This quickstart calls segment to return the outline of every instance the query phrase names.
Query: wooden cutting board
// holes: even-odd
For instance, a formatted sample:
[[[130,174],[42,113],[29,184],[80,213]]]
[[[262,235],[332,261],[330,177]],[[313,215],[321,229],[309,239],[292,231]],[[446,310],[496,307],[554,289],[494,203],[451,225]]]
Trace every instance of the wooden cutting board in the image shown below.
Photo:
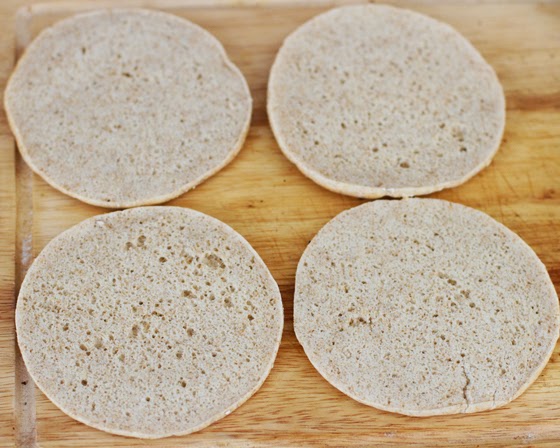
[[[487,413],[418,419],[379,411],[353,401],[328,384],[310,365],[295,337],[292,324],[292,303],[296,263],[309,241],[324,224],[341,211],[364,201],[331,193],[308,180],[282,156],[268,126],[265,110],[266,83],[270,66],[283,38],[304,21],[325,9],[325,3],[305,6],[270,3],[258,6],[216,1],[211,3],[158,2],[158,7],[188,18],[208,29],[224,43],[226,50],[248,79],[254,99],[253,124],[244,148],[231,165],[194,190],[174,200],[170,204],[197,209],[226,222],[247,238],[264,259],[281,287],[287,323],[274,370],[260,391],[233,414],[194,435],[154,441],[143,441],[106,434],[72,420],[52,404],[30,381],[16,351],[13,317],[17,287],[33,257],[57,234],[90,216],[107,212],[63,195],[32,174],[18,156],[3,116],[0,122],[0,445],[10,446],[73,447],[122,446],[388,446],[407,444],[418,446],[560,446],[560,355],[557,348],[544,372],[523,396],[504,408]],[[466,35],[496,69],[507,95],[507,125],[503,143],[492,165],[463,186],[432,195],[481,209],[514,230],[534,248],[549,270],[555,284],[560,286],[560,4],[451,3],[444,1],[402,4],[447,22]],[[22,47],[46,25],[89,6],[79,2],[38,5],[25,9],[16,20],[17,46]],[[0,36],[12,36],[6,29],[1,29]]]

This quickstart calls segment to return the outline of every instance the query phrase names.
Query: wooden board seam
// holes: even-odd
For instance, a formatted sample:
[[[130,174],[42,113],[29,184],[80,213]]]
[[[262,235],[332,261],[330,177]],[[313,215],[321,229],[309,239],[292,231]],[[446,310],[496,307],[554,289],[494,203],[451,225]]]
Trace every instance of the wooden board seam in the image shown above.
[[[16,303],[20,288],[26,273],[33,260],[33,241],[32,237],[33,231],[33,173],[24,161],[18,151],[16,151],[16,235],[15,262],[15,290],[14,304]],[[14,426],[16,447],[31,448],[37,446],[35,392],[35,385],[24,363],[15,337],[14,342],[15,348],[14,352],[15,360],[15,383]],[[16,42],[15,47],[16,61],[30,41],[29,25],[32,17],[29,8],[23,8],[18,11],[15,24]]]

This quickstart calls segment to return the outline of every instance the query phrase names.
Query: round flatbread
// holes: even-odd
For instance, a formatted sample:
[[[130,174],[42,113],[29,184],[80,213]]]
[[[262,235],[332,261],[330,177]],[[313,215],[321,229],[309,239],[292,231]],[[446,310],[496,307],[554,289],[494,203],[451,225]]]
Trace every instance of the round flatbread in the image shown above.
[[[106,207],[120,208],[159,203],[169,200],[193,188],[228,164],[240,150],[249,127],[252,105],[251,95],[244,77],[228,58],[220,42],[199,26],[175,16],[155,11],[114,9],[85,13],[62,21],[44,31],[30,45],[18,63],[5,91],[5,108],[21,154],[30,167],[54,188],[90,204]]]
[[[505,122],[505,103],[503,91],[494,71],[470,43],[450,26],[415,12],[383,5],[360,5],[333,9],[308,21],[286,39],[273,64],[268,87],[268,115],[275,136],[282,151],[309,178],[331,191],[363,198],[402,197],[426,194],[462,184],[489,164],[500,144]]]
[[[545,267],[527,244],[511,231],[482,212],[461,205],[433,199],[408,199],[399,201],[375,201],[341,213],[326,225],[310,243],[298,264],[294,305],[294,324],[296,335],[313,365],[332,385],[359,402],[384,410],[414,416],[423,416],[478,412],[502,406],[519,396],[539,375],[552,353],[559,335],[559,310],[558,299]]]
[[[18,342],[27,368],[40,389],[64,412],[85,424],[116,434],[146,438],[156,438],[194,432],[229,414],[258,390],[271,370],[280,342],[283,325],[283,309],[278,287],[265,265],[246,240],[222,222],[194,210],[172,207],[147,207],[112,213],[91,218],[63,233],[48,244],[30,268],[19,294],[16,313]]]

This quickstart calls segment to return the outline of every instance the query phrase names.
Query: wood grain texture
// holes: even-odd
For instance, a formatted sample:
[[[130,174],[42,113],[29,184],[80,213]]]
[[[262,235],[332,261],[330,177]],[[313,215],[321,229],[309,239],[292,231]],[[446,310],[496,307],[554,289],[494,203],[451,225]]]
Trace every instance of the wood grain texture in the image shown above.
[[[560,446],[560,351],[556,350],[544,372],[527,392],[508,406],[488,413],[419,419],[382,412],[354,402],[324,381],[307,360],[292,331],[292,302],[296,264],[307,243],[324,224],[341,211],[364,201],[331,193],[312,183],[284,158],[273,139],[265,113],[266,82],[271,63],[282,39],[301,23],[326,8],[291,5],[261,7],[222,6],[219,0],[209,6],[180,6],[187,3],[176,0],[157,4],[209,29],[224,44],[230,56],[246,76],[254,98],[254,116],[248,139],[239,156],[219,174],[169,204],[194,208],[226,222],[248,239],[266,262],[280,286],[285,306],[286,326],[275,368],[261,390],[236,412],[197,434],[149,442],[108,435],[68,418],[37,390],[35,407],[39,447],[154,446],[398,446]],[[448,22],[469,38],[495,68],[505,88],[507,104],[507,124],[503,143],[493,163],[465,185],[430,196],[458,202],[483,210],[519,234],[533,247],[548,268],[558,290],[560,277],[560,4],[517,3],[504,6],[503,2],[451,3],[443,1],[400,3]],[[14,149],[4,115],[0,121],[0,385],[0,445],[14,445],[14,339],[13,324],[16,226]],[[32,235],[18,234],[19,239],[32,237],[34,255],[58,233],[92,215],[107,212],[61,194],[36,176],[32,177]],[[30,9],[29,32],[33,35],[49,24],[83,7],[81,2],[66,1]],[[18,0],[7,0],[0,11],[0,72],[3,86],[12,60],[10,20]],[[116,4],[146,4],[136,0]]]

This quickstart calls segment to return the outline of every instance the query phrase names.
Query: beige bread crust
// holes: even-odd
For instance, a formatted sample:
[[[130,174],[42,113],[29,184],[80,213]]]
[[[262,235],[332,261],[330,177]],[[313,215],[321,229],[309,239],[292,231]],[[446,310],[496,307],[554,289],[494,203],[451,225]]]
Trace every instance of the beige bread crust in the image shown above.
[[[269,120],[274,135],[282,152],[307,177],[330,191],[356,197],[372,199],[383,197],[401,198],[424,195],[463,184],[490,164],[500,146],[505,127],[505,98],[503,89],[493,68],[487,64],[470,42],[450,26],[429,17],[407,10],[386,5],[356,5],[336,8],[315,17],[302,25],[286,38],[273,64],[270,74],[267,93],[267,108]],[[318,40],[326,38],[318,33],[319,24],[333,26],[340,17],[360,10],[366,13],[376,12],[389,17],[398,17],[411,23],[415,21],[422,22],[441,34],[447,34],[459,44],[465,56],[474,60],[478,66],[474,70],[481,69],[492,85],[488,93],[496,103],[499,124],[483,150],[483,157],[477,156],[480,160],[471,162],[469,168],[461,167],[461,172],[457,171],[444,179],[438,179],[435,183],[428,180],[421,184],[409,185],[404,184],[394,185],[381,185],[386,182],[383,178],[375,179],[380,185],[366,184],[360,182],[336,179],[341,175],[334,167],[329,175],[320,170],[302,156],[303,148],[308,152],[307,139],[321,139],[327,131],[337,133],[331,128],[322,130],[322,134],[306,133],[306,139],[292,135],[298,127],[289,122],[295,120],[301,113],[292,110],[292,114],[288,111],[285,99],[291,92],[288,79],[283,72],[293,63],[294,55],[305,43],[297,44],[298,40],[309,39],[311,35]],[[358,166],[365,161],[361,153],[356,156]],[[385,137],[381,131],[378,136],[381,140]],[[415,167],[412,163],[408,170],[412,171]],[[332,147],[322,151],[335,151]],[[394,171],[401,169],[396,165]],[[448,148],[440,148],[445,152]],[[294,84],[300,81],[294,80]]]
[[[303,348],[310,361],[319,373],[330,383],[339,390],[360,403],[386,411],[412,416],[421,417],[429,416],[479,412],[494,409],[506,405],[521,395],[538,377],[548,362],[558,340],[560,325],[560,310],[558,304],[558,299],[553,285],[548,275],[546,268],[528,245],[509,229],[483,213],[458,204],[432,199],[405,199],[398,201],[376,201],[372,203],[367,203],[341,213],[321,229],[306,249],[298,264],[294,300],[294,327],[296,336]],[[329,261],[338,265],[344,265],[346,261],[337,255],[337,243],[332,243],[337,237],[336,228],[340,229],[344,228],[349,234],[353,232],[358,233],[356,245],[368,245],[362,238],[364,232],[358,228],[370,225],[369,219],[375,215],[376,208],[378,211],[375,223],[390,226],[395,226],[395,221],[389,218],[385,220],[386,215],[398,215],[414,219],[414,215],[419,214],[430,215],[439,209],[437,217],[442,218],[441,210],[447,210],[443,213],[455,214],[459,222],[469,222],[470,231],[474,225],[478,225],[485,236],[482,240],[491,245],[493,241],[484,239],[495,232],[496,240],[507,242],[507,250],[514,250],[518,257],[517,261],[527,269],[529,279],[533,284],[540,282],[537,286],[527,286],[533,293],[533,297],[527,297],[529,304],[542,305],[540,309],[543,323],[535,324],[533,328],[529,328],[527,332],[535,331],[533,342],[534,346],[524,346],[523,353],[517,356],[529,364],[530,358],[529,351],[538,346],[539,354],[532,368],[527,367],[520,375],[525,375],[521,384],[516,378],[517,387],[508,390],[509,385],[500,384],[507,381],[498,378],[494,378],[495,383],[492,383],[492,378],[488,373],[491,382],[495,388],[493,392],[493,399],[487,400],[473,401],[473,394],[492,397],[492,389],[483,391],[484,385],[480,386],[481,390],[473,390],[473,386],[472,379],[486,379],[481,371],[487,368],[470,362],[471,353],[466,352],[466,358],[458,358],[462,364],[456,368],[461,367],[465,369],[463,362],[468,365],[468,370],[475,366],[475,371],[464,370],[463,373],[467,381],[464,385],[462,391],[460,387],[455,391],[458,395],[454,401],[460,400],[457,404],[427,407],[423,408],[416,405],[404,406],[387,405],[387,403],[365,397],[363,393],[357,393],[354,389],[358,377],[362,380],[358,372],[354,372],[354,383],[348,383],[347,378],[353,375],[345,376],[346,380],[341,377],[340,372],[343,368],[342,364],[337,364],[336,360],[343,359],[341,353],[332,356],[324,351],[331,345],[327,344],[332,334],[329,327],[319,325],[323,318],[317,318],[318,320],[311,323],[309,321],[320,308],[313,308],[311,304],[322,307],[327,306],[319,301],[334,300],[338,297],[341,301],[339,306],[329,308],[329,312],[333,315],[340,310],[343,319],[349,318],[342,309],[347,303],[336,281],[348,284],[352,293],[354,285],[343,278],[336,278],[321,290],[325,295],[329,295],[325,290],[335,290],[332,296],[324,297],[314,295],[309,291],[318,291],[309,287],[314,281],[319,282],[321,278],[334,278],[336,274],[328,271],[321,273],[317,271],[317,266],[327,266]],[[513,313],[509,307],[517,305],[510,303],[503,303],[503,309],[514,315],[514,322],[508,325],[512,327],[521,323],[530,327],[532,323],[521,312]],[[408,281],[413,285],[401,284],[402,289],[395,292],[397,296],[390,300],[402,302],[402,296],[409,294],[413,295],[417,280],[412,278]],[[378,302],[366,302],[365,305],[356,297],[357,308],[361,309],[362,315],[367,316],[367,311],[383,306],[380,298]],[[383,286],[391,278],[381,273],[379,279],[375,280],[379,292],[372,292],[373,295],[377,294],[387,297],[385,290],[389,287]],[[484,296],[484,290],[481,294],[471,288],[465,297],[469,298],[478,304],[478,296]],[[488,356],[492,358],[492,351],[498,345],[490,338],[483,343],[488,343]],[[362,356],[368,352],[368,348],[373,350],[376,344],[370,345],[365,340],[361,350]],[[465,281],[465,276],[456,273],[455,280],[450,280],[455,285]],[[361,272],[356,266],[360,261],[360,254],[351,259],[355,271]],[[374,281],[370,278],[346,271],[348,275],[356,275],[366,283]],[[444,313],[445,303],[438,305],[435,312],[440,314]],[[464,312],[458,317],[463,321],[462,325],[468,320],[468,313]],[[479,318],[482,324],[488,316],[487,308]],[[401,250],[406,251],[410,250],[409,243],[402,243]],[[514,295],[521,301],[521,295],[512,293],[508,289],[503,289],[507,294]],[[417,260],[419,270],[424,269],[422,260]],[[418,384],[411,384],[412,387],[425,387],[421,380]],[[424,242],[417,234],[412,234],[413,238],[418,238],[420,245]],[[461,342],[452,335],[452,343],[457,344]],[[433,318],[431,324],[434,329],[439,329]],[[415,320],[414,316],[408,315],[412,326]],[[502,283],[492,287],[499,289],[508,281]],[[539,327],[549,328],[550,332],[540,331]],[[384,329],[387,330],[387,322],[380,322]],[[454,241],[447,241],[447,247],[452,247]],[[455,362],[451,348],[448,355]],[[332,254],[331,258],[324,260],[325,254]],[[368,259],[368,263],[376,263],[375,258]],[[398,402],[400,398],[393,395],[391,399]],[[434,387],[431,393],[439,393],[438,388]],[[372,245],[365,251],[372,250],[378,254]],[[503,268],[510,272],[505,260]],[[356,360],[352,359],[356,363],[362,362],[359,356]],[[333,341],[338,346],[340,342],[334,337]],[[377,381],[381,383],[384,379],[378,376]],[[344,327],[346,332],[349,329],[342,324],[335,324]],[[388,238],[386,234],[378,237],[384,239]],[[513,302],[513,298],[506,296],[509,302]],[[473,310],[474,303],[466,310]],[[470,351],[477,353],[477,346]],[[397,238],[402,239],[403,234],[399,233]],[[426,334],[418,334],[418,338],[422,338]],[[317,264],[316,259],[320,259],[322,264]],[[372,377],[380,372],[371,372]],[[543,310],[547,311],[551,314],[544,315]],[[500,246],[496,245],[497,250],[502,250]],[[460,396],[461,392],[464,397],[462,402]],[[441,233],[439,228],[433,232]],[[404,275],[405,279],[408,274],[408,269]],[[533,273],[537,280],[533,282]],[[504,327],[497,327],[495,331],[499,333],[498,329]],[[503,387],[503,393],[497,393]],[[319,342],[322,337],[326,342]],[[418,368],[418,375],[423,372]],[[534,297],[540,292],[542,296]],[[351,315],[355,320],[353,313],[347,313]],[[359,340],[356,347],[360,347]],[[510,349],[513,351],[516,347],[514,346]],[[430,272],[424,271],[427,276]],[[372,235],[376,234],[374,228]],[[437,254],[438,248],[434,246]],[[417,307],[416,312],[421,313]],[[427,350],[423,344],[422,349]],[[395,346],[395,351],[400,350]],[[467,263],[460,266],[468,266]],[[448,279],[444,275],[443,280]],[[541,342],[544,346],[541,350]],[[404,353],[398,353],[402,357]],[[508,371],[506,375],[512,375]],[[448,385],[444,381],[442,385]],[[386,246],[385,250],[390,251]],[[382,262],[379,259],[380,267]],[[345,269],[349,269],[348,264]],[[526,306],[522,304],[516,306]],[[362,322],[367,321],[367,317]],[[446,334],[442,329],[442,334]],[[450,375],[455,372],[451,371]],[[332,323],[328,325],[336,325]]]
[[[228,415],[251,397],[262,385],[272,369],[280,344],[283,327],[283,313],[282,302],[278,286],[262,260],[257,253],[244,238],[227,225],[216,219],[194,210],[177,207],[143,207],[119,211],[92,217],[58,235],[43,250],[32,265],[23,283],[18,299],[15,318],[18,341],[23,359],[33,379],[41,391],[58,407],[69,416],[85,424],[110,433],[125,436],[152,439],[189,434],[201,430],[216,421]],[[154,427],[154,422],[146,422],[145,425],[158,429],[149,431],[141,430],[119,429],[110,423],[100,424],[98,415],[93,419],[69,408],[67,397],[62,397],[60,389],[53,393],[53,384],[45,374],[44,370],[54,367],[38,362],[36,351],[37,345],[30,344],[34,339],[27,333],[31,330],[29,316],[33,312],[30,307],[30,296],[37,293],[36,290],[41,282],[50,283],[47,273],[53,262],[64,263],[68,261],[59,255],[69,244],[73,247],[77,246],[80,239],[86,243],[88,238],[96,238],[96,233],[99,226],[111,232],[124,222],[128,221],[132,222],[140,220],[141,224],[150,225],[150,221],[157,220],[158,225],[167,219],[174,225],[182,225],[195,236],[192,238],[200,238],[200,231],[190,227],[197,224],[207,226],[209,230],[207,237],[211,238],[216,235],[222,241],[214,244],[228,244],[225,249],[235,258],[237,253],[242,253],[242,259],[251,264],[250,271],[252,276],[239,281],[250,283],[256,278],[260,279],[260,285],[255,283],[254,288],[259,290],[270,306],[268,310],[251,308],[252,315],[251,324],[260,319],[268,319],[262,338],[267,340],[259,342],[259,347],[270,347],[270,351],[262,354],[261,358],[267,359],[262,364],[258,373],[258,380],[232,403],[217,410],[214,408],[208,413],[212,414],[203,421],[193,426],[184,425],[185,429],[169,431],[168,422],[157,423]],[[110,377],[110,381],[120,382],[126,382],[126,376],[122,374],[116,376],[113,368],[109,364],[106,373]],[[53,331],[58,331],[56,326],[61,326],[69,316],[65,316],[58,309],[57,314],[57,322],[51,323],[50,329],[54,324]],[[123,411],[128,409],[134,418],[134,411],[129,403],[115,402],[115,406]],[[149,240],[155,236],[148,233],[142,244],[150,249],[153,245]],[[235,294],[231,294],[231,298],[225,298],[230,307],[237,306]],[[172,319],[180,319],[180,304],[176,303]],[[181,350],[185,358],[188,353],[188,347],[177,345],[175,349]],[[69,320],[70,331],[80,320]],[[224,389],[220,393],[231,398],[232,392]],[[105,344],[107,334],[93,334],[102,338]],[[263,315],[266,311],[274,311],[273,317]],[[92,353],[97,349],[90,346],[88,342],[84,342]],[[125,239],[130,236],[129,229],[124,231]],[[214,348],[221,357],[221,346]],[[235,374],[231,371],[222,371],[223,375]],[[116,276],[120,274],[116,268],[111,274]],[[212,303],[221,302],[221,298],[216,297]],[[77,253],[79,261],[81,255],[87,258],[87,254]],[[161,308],[155,308],[165,315],[165,309]],[[239,385],[240,390],[246,386],[242,381]],[[187,412],[189,405],[180,405]],[[165,328],[159,326],[159,332],[164,333]],[[183,287],[193,287],[187,281]],[[223,262],[227,263],[236,258],[229,260],[224,257]],[[247,371],[247,375],[255,376],[254,372]],[[197,295],[202,295],[203,291],[195,290]],[[133,265],[138,271],[142,268],[138,265]],[[215,254],[223,256],[221,249]],[[102,290],[103,286],[96,286],[96,290]],[[211,377],[218,374],[206,372]],[[85,285],[84,295],[89,294]],[[163,368],[169,367],[162,360]],[[48,313],[44,312],[44,319],[48,318]],[[253,298],[253,302],[257,303],[260,299]],[[166,228],[162,226],[160,231],[165,232]],[[139,294],[136,300],[145,297]],[[90,377],[88,388],[93,383]],[[186,301],[194,299],[180,297]],[[172,263],[171,257],[165,263]],[[42,322],[38,321],[36,326],[41,326]],[[185,376],[187,383],[182,386],[190,387]],[[158,391],[148,391],[145,392],[151,394]],[[119,410],[112,410],[116,416]],[[41,337],[51,337],[43,333]],[[129,353],[125,352],[126,356],[128,362]],[[121,295],[120,300],[127,301]],[[181,249],[173,246],[173,250]],[[101,283],[103,279],[96,277]],[[171,394],[167,399],[173,399]],[[144,330],[138,329],[139,334]],[[192,366],[188,363],[185,368]],[[77,376],[79,383],[80,372]],[[119,338],[117,332],[114,337]],[[43,349],[50,350],[49,346]],[[115,252],[120,249],[115,247]],[[69,365],[64,367],[73,368]],[[232,320],[238,319],[234,316]],[[232,333],[230,337],[235,337]]]
[[[44,30],[34,39],[17,62],[15,67],[7,82],[4,98],[4,107],[9,125],[15,138],[20,154],[33,171],[54,188],[70,196],[92,205],[108,208],[125,208],[159,204],[175,198],[192,189],[215,174],[231,162],[237,155],[243,146],[249,130],[252,112],[252,97],[247,82],[240,70],[228,57],[222,44],[203,28],[189,21],[167,13],[151,10],[135,8],[113,8],[96,10],[80,14],[61,20],[51,27]],[[206,171],[169,192],[136,199],[107,201],[91,195],[86,196],[66,187],[46,171],[44,167],[36,163],[27,146],[25,138],[12,113],[13,102],[17,100],[17,92],[12,92],[14,80],[18,73],[18,69],[28,63],[29,53],[36,47],[40,47],[43,40],[60,27],[73,25],[75,21],[108,14],[130,14],[149,19],[165,18],[187,27],[214,41],[215,49],[219,53],[223,64],[237,79],[241,84],[245,96],[246,108],[242,119],[243,125],[236,139],[231,142],[231,148],[225,156]]]

